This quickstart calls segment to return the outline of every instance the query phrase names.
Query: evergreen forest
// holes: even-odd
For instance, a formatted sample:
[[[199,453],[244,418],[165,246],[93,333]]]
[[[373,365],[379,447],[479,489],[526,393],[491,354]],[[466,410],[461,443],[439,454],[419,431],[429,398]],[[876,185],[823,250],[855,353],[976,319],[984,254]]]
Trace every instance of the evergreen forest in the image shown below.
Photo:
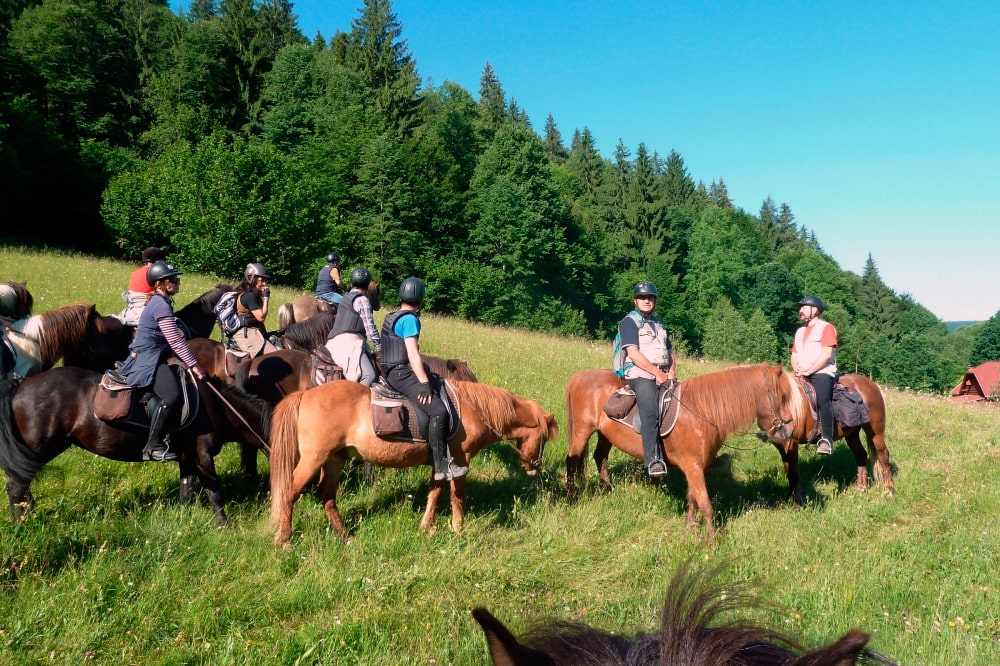
[[[278,282],[311,291],[326,253],[337,250],[348,268],[363,263],[391,292],[408,274],[422,276],[428,285],[428,309],[478,322],[608,340],[630,303],[631,287],[646,278],[659,287],[658,314],[668,323],[682,352],[735,362],[785,361],[798,320],[795,304],[805,293],[821,296],[840,335],[838,366],[893,386],[940,392],[955,386],[970,363],[1000,358],[1000,317],[952,331],[920,303],[885,284],[870,253],[861,276],[841,269],[787,205],[768,198],[750,211],[730,200],[723,176],[695,180],[681,155],[664,147],[616,145],[603,156],[609,137],[595,137],[586,126],[562,132],[553,117],[530,119],[486,61],[476,92],[450,81],[425,85],[390,0],[366,0],[333,36],[302,34],[290,0],[194,0],[177,10],[165,0],[3,0],[0,11],[0,235],[4,243],[40,244],[135,260],[148,245],[160,245],[185,269],[234,279],[249,260],[266,263]]]

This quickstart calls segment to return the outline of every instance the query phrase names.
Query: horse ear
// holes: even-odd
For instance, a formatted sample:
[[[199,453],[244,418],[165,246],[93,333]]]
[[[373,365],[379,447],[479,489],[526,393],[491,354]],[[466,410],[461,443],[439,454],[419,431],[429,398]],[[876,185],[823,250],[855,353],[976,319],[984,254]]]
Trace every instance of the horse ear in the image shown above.
[[[795,660],[793,664],[800,664],[804,666],[852,666],[857,664],[862,651],[869,640],[869,634],[859,629],[853,629],[832,644],[813,651]]]
[[[472,614],[484,631],[493,664],[497,666],[555,666],[555,662],[545,653],[521,645],[509,630],[486,609],[480,607],[473,609]]]

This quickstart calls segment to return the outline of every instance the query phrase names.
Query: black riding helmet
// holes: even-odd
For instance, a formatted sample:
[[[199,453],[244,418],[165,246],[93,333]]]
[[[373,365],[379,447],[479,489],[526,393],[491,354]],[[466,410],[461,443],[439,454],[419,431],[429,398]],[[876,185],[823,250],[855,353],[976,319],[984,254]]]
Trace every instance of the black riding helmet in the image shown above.
[[[364,267],[357,267],[350,273],[350,283],[352,287],[363,289],[368,287],[372,280],[372,275],[368,269]]]
[[[174,264],[162,261],[157,261],[150,265],[146,275],[146,279],[149,286],[155,286],[156,282],[168,278],[182,275],[182,273]]]
[[[652,282],[646,281],[642,281],[637,283],[634,289],[633,297],[637,298],[641,296],[647,296],[658,297],[658,292],[656,286]]]
[[[160,248],[152,246],[145,249],[142,254],[142,263],[152,263],[158,261],[165,261],[166,257],[165,253]]]
[[[420,305],[424,299],[425,295],[425,286],[422,280],[412,276],[405,279],[401,284],[399,290],[399,295],[401,302],[411,305]]]
[[[814,295],[809,295],[800,300],[797,305],[800,307],[804,305],[812,306],[817,308],[821,312],[825,311],[825,305],[821,299]]]
[[[341,259],[340,255],[335,252],[331,252],[333,253],[328,254],[326,258],[327,263],[339,263]]]
[[[246,268],[245,273],[245,278],[247,282],[252,284],[257,276],[270,280],[271,276],[267,268],[263,264],[257,263],[249,263]]]

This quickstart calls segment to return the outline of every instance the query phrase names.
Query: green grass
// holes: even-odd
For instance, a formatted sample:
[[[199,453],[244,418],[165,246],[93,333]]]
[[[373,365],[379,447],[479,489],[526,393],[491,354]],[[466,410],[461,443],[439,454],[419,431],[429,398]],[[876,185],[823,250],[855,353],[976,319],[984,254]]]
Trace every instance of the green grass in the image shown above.
[[[830,641],[856,625],[872,632],[872,647],[907,664],[992,664],[1000,661],[1000,598],[998,594],[1000,411],[951,404],[941,398],[887,390],[888,433],[898,493],[891,499],[876,485],[863,495],[854,491],[854,461],[843,445],[826,459],[802,452],[803,511],[792,509],[776,452],[746,435],[731,438],[707,479],[721,534],[712,546],[684,526],[685,482],[675,469],[661,485],[647,483],[638,462],[616,451],[611,456],[612,492],[599,491],[592,460],[579,501],[565,502],[565,436],[547,445],[542,476],[533,481],[521,473],[512,450],[497,445],[474,460],[469,479],[465,531],[455,535],[447,529],[448,509],[442,502],[435,536],[417,531],[427,491],[428,470],[382,470],[370,489],[350,476],[342,487],[340,507],[355,539],[345,546],[329,531],[314,495],[309,494],[296,505],[290,549],[273,549],[265,489],[243,484],[235,447],[226,448],[217,461],[228,502],[229,527],[215,530],[208,505],[178,506],[177,466],[116,464],[75,449],[55,458],[32,484],[38,509],[23,523],[0,522],[0,663],[327,664],[480,664],[486,660],[485,643],[468,610],[483,604],[519,632],[541,617],[557,616],[628,634],[653,630],[664,591],[675,567],[692,556],[699,565],[723,567],[723,581],[752,581],[759,595],[777,602],[779,612],[749,610],[749,616],[788,631],[810,645]],[[482,380],[535,399],[565,422],[562,392],[573,371],[608,366],[611,345],[479,325],[426,315],[421,346],[429,353],[466,359]],[[131,264],[6,247],[0,250],[0,279],[28,280],[39,312],[76,300],[96,303],[102,313],[118,311]],[[185,274],[178,306],[214,285],[217,278]],[[721,364],[680,359],[681,378],[723,368]],[[279,304],[299,292],[275,287],[273,301]]]

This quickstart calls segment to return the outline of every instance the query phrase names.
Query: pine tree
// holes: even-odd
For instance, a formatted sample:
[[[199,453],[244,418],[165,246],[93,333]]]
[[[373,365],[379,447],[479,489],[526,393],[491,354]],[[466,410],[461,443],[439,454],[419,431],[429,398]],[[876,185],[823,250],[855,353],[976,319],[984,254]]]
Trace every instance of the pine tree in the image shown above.
[[[695,194],[695,185],[688,173],[683,159],[680,154],[672,150],[666,161],[666,172],[664,176],[664,193],[667,205],[672,206],[686,206],[691,205]]]
[[[889,287],[885,285],[880,276],[875,261],[869,252],[863,271],[860,293],[858,295],[859,311],[867,326],[872,332],[892,342],[899,340],[898,308],[895,295]]]
[[[544,140],[546,152],[553,164],[564,164],[570,155],[563,144],[561,135],[556,125],[554,118],[551,113],[547,117],[545,127],[545,135]]]
[[[723,179],[720,177],[717,183],[713,178],[708,193],[709,201],[713,204],[725,209],[734,210],[734,206],[728,194],[727,188]]]
[[[503,123],[507,109],[507,105],[504,92],[500,81],[489,62],[487,62],[481,75],[479,92],[480,98],[479,104],[481,127],[481,138],[486,144],[490,141]]]

